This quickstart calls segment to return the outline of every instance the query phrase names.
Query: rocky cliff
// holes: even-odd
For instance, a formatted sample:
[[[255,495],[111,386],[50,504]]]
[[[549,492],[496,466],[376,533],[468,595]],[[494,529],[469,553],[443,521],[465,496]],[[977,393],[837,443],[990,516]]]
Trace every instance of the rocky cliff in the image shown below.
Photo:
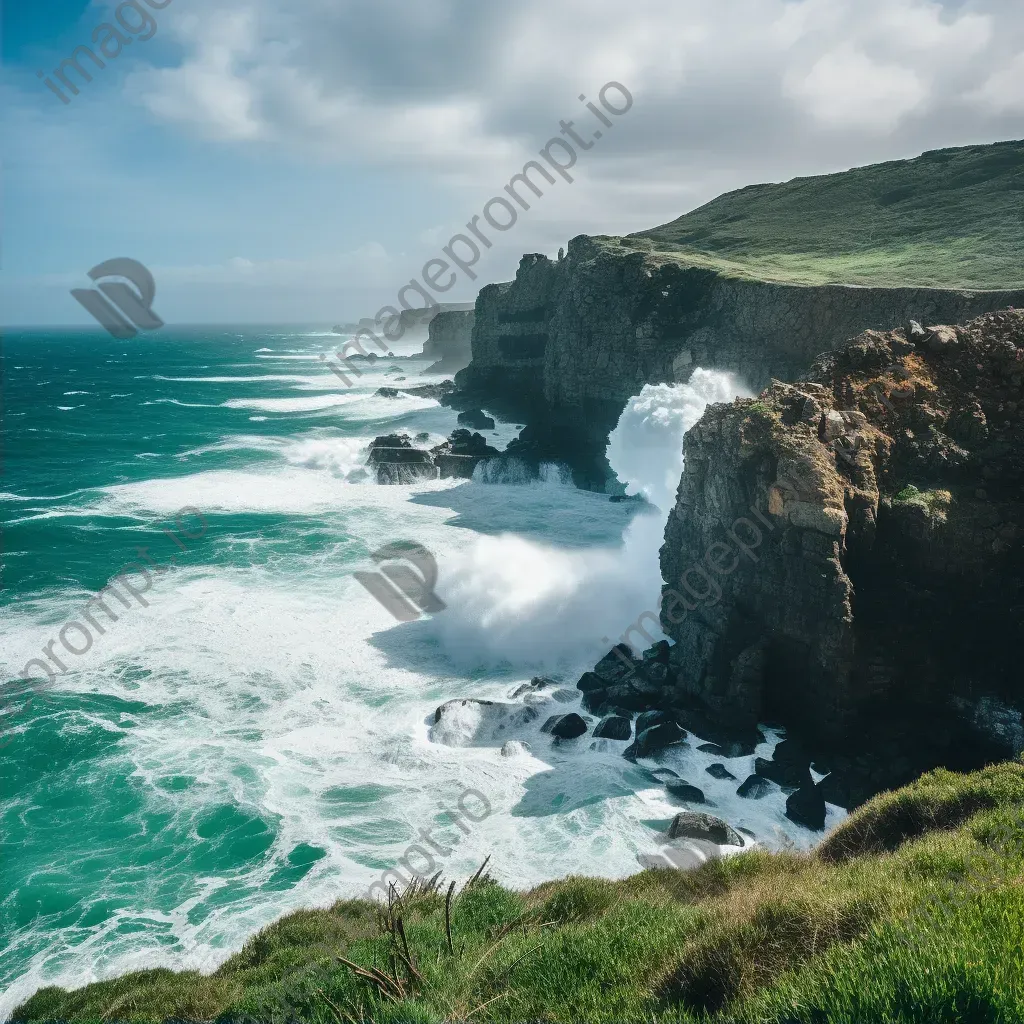
[[[566,258],[557,262],[540,255],[524,256],[514,282],[487,286],[478,297],[472,339],[472,363],[455,378],[467,401],[507,404],[536,429],[564,434],[568,451],[600,452],[626,401],[648,383],[682,381],[698,366],[736,371],[752,387],[761,388],[773,377],[789,381],[807,368],[817,353],[834,348],[865,328],[888,330],[912,318],[931,323],[962,321],[981,313],[1024,302],[1024,291],[967,291],[927,288],[878,288],[772,283],[695,265],[689,257],[656,250],[648,239],[577,237],[570,242]],[[598,470],[593,480],[576,480],[586,486],[603,486]]]
[[[455,373],[468,365],[472,358],[471,341],[475,318],[473,309],[468,310],[449,310],[438,313],[429,323],[429,335],[421,353],[423,357],[436,360],[424,373]]]
[[[756,399],[711,407],[685,438],[685,468],[661,553],[665,586],[661,625],[676,642],[671,652],[675,687],[680,699],[698,699],[714,716],[735,726],[780,720],[819,751],[837,755],[885,746],[889,785],[940,762],[956,766],[960,757],[1018,753],[1024,746],[1020,662],[1024,625],[1024,311],[1009,311],[976,318],[965,326],[868,332],[820,359],[793,385],[774,382]],[[849,783],[865,793],[881,788],[879,780],[862,778]]]

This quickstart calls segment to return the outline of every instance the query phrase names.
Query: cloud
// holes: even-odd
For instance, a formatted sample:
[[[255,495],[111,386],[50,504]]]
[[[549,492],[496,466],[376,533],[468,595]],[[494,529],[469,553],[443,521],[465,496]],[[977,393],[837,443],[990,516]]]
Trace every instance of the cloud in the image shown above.
[[[601,160],[672,154],[689,164],[725,160],[747,148],[746,163],[763,143],[812,151],[825,139],[837,154],[912,124],[915,135],[941,142],[940,131],[977,126],[978,107],[965,99],[972,92],[984,98],[992,115],[1016,108],[1021,94],[1012,69],[1024,37],[1024,8],[992,0],[943,5],[929,0],[683,0],[670,6],[660,0],[526,0],[511,5],[481,4],[476,0],[208,0],[202,13],[167,20],[186,53],[180,65],[133,75],[131,89],[155,116],[227,142],[249,141],[307,151],[326,159],[362,163],[411,165],[464,182],[527,158],[566,119],[579,115],[578,93],[592,94],[611,78],[624,81],[639,99],[629,134],[630,154],[604,152]],[[849,137],[837,147],[833,136],[838,127]]]
[[[905,116],[923,105],[930,93],[928,86],[914,71],[891,64],[878,63],[848,44],[818,59],[806,74],[787,76],[783,91],[803,104],[818,122],[843,129],[862,128],[870,130],[891,131]]]

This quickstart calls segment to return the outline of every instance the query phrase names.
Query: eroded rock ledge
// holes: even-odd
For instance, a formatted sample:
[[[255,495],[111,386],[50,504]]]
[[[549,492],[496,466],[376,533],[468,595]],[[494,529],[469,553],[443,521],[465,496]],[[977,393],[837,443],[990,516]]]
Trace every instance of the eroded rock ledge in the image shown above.
[[[797,384],[772,383],[757,400],[712,406],[685,439],[686,465],[662,550],[664,630],[676,641],[670,656],[676,691],[734,726],[781,721],[818,753],[846,762],[863,750],[884,751],[888,785],[937,764],[962,767],[1024,748],[1024,689],[1019,668],[1024,628],[1024,311],[985,315],[961,327],[865,332],[844,348],[820,358]],[[877,779],[853,784],[882,789]]]
[[[578,236],[570,241],[565,259],[555,261],[538,254],[523,256],[515,281],[487,286],[478,295],[472,337],[472,363],[455,377],[460,392],[450,403],[461,409],[481,404],[511,420],[529,423],[533,441],[542,437],[573,470],[577,486],[602,490],[610,476],[602,452],[626,402],[648,383],[686,381],[695,366],[735,371],[753,388],[761,388],[773,377],[788,381],[805,371],[818,353],[835,348],[865,328],[889,330],[915,317],[932,323],[954,322],[1011,305],[1024,305],[1024,292],[970,291],[935,288],[878,288],[774,283],[721,274],[652,248],[648,239]]]

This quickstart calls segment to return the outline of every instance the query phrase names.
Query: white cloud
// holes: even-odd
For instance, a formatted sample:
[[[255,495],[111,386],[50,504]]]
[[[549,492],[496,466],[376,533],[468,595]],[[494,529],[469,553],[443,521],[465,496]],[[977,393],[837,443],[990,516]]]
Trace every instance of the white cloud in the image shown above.
[[[166,20],[186,50],[180,66],[137,74],[129,86],[155,116],[229,142],[256,141],[349,162],[410,165],[466,183],[527,157],[575,111],[579,91],[591,96],[609,78],[624,81],[639,99],[628,136],[632,153],[676,154],[691,161],[695,149],[724,156],[738,149],[734,136],[742,132],[752,148],[769,139],[777,146],[801,145],[811,152],[839,127],[849,134],[844,150],[917,121],[932,145],[942,144],[938,131],[978,125],[964,98],[980,90],[992,112],[1015,108],[1020,93],[1011,68],[1024,37],[1024,8],[994,0],[943,5],[933,0],[680,0],[672,5],[657,0],[528,0],[502,6],[465,0],[208,0],[202,14]]]
[[[805,75],[793,74],[787,77],[783,92],[804,105],[817,121],[841,129],[856,128],[878,131],[891,131],[908,114],[922,106],[929,94],[929,88],[914,71],[890,64],[877,63],[850,45],[846,45],[821,57]]]
[[[1024,51],[1006,65],[994,71],[977,91],[971,95],[971,99],[985,109],[998,114],[1011,113],[1024,113]]]

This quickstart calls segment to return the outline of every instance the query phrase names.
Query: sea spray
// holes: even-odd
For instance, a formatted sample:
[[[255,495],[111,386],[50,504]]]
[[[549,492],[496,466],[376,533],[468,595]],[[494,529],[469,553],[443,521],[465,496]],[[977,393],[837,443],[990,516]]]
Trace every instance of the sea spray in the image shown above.
[[[642,494],[654,507],[638,514],[625,529],[620,548],[571,551],[509,534],[479,538],[443,565],[439,590],[449,609],[430,624],[454,663],[463,669],[481,670],[503,666],[550,670],[592,661],[609,647],[606,637],[615,637],[643,611],[658,608],[661,585],[659,558],[667,516],[673,504],[683,466],[683,437],[711,402],[726,402],[750,394],[732,374],[697,368],[687,384],[647,386],[628,403],[609,439],[608,460],[629,494]]]

